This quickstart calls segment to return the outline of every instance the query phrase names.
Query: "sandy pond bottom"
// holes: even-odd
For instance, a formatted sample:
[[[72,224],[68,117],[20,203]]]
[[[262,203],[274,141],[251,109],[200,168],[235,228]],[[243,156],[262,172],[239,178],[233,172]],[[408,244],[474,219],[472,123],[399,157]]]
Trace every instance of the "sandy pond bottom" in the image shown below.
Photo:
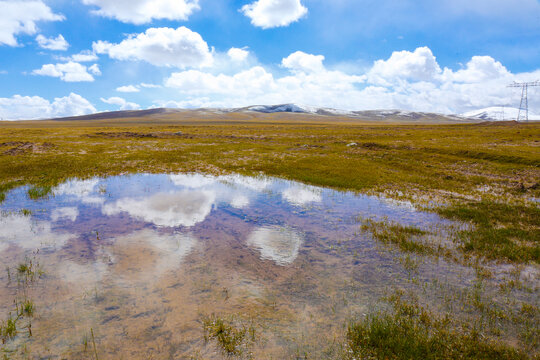
[[[298,354],[308,354],[313,358],[326,358],[343,338],[346,321],[384,306],[380,299],[398,289],[415,291],[429,304],[439,304],[448,293],[474,287],[476,277],[473,269],[449,263],[441,259],[414,258],[418,265],[412,277],[409,257],[390,247],[382,246],[367,233],[360,231],[359,218],[385,219],[429,230],[450,225],[433,214],[417,211],[411,206],[379,198],[312,187],[279,179],[236,176],[212,177],[194,174],[168,175],[141,175],[73,181],[58,186],[48,198],[36,201],[28,199],[26,187],[12,191],[0,207],[0,251],[3,267],[12,269],[0,273],[0,316],[4,319],[14,308],[13,300],[22,296],[15,270],[20,263],[31,261],[45,272],[42,277],[23,289],[24,296],[33,300],[35,307],[30,337],[25,329],[3,349],[9,356],[50,359],[89,359],[98,354],[99,359],[140,359],[218,358],[222,355],[216,342],[204,340],[203,320],[212,314],[255,328],[256,340],[251,349],[254,358],[293,358]]]

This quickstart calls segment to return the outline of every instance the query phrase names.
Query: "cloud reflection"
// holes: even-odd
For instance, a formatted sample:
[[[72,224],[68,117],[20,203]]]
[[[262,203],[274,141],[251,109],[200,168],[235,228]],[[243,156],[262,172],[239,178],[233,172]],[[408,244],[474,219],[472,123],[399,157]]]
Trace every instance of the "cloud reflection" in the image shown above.
[[[136,218],[152,223],[158,226],[171,227],[183,226],[190,227],[202,222],[211,212],[216,196],[213,191],[184,191],[175,193],[159,193],[150,197],[141,199],[125,198],[119,200],[112,204],[103,205],[102,212],[110,216],[125,212]]]
[[[297,186],[292,186],[282,192],[283,198],[291,204],[295,206],[304,206],[310,203],[322,201],[321,190],[313,187],[307,186],[303,186],[295,185]]]
[[[261,227],[252,232],[247,239],[247,244],[251,246],[259,251],[262,259],[272,260],[277,264],[283,266],[289,265],[297,258],[300,247],[303,242],[303,236],[299,233],[291,229],[277,226],[273,226],[271,227]]]
[[[221,182],[243,187],[257,192],[261,192],[265,190],[272,185],[271,181],[265,178],[261,177],[250,177],[239,175],[228,175],[224,176],[221,176],[218,178]]]
[[[66,282],[86,287],[95,283],[109,280],[126,284],[135,282],[155,280],[169,271],[175,270],[182,264],[183,260],[193,249],[197,243],[197,239],[190,234],[163,234],[151,229],[145,229],[115,238],[112,244],[99,250],[94,261],[84,264],[80,264],[71,260],[62,262],[58,265],[60,277]]]
[[[75,236],[68,233],[59,233],[52,230],[51,222],[45,221],[34,221],[30,216],[17,215],[0,216],[0,251],[6,250],[10,244],[18,246],[24,249],[34,250],[35,249],[46,249],[58,247],[62,247],[67,241]]]
[[[53,222],[57,222],[58,220],[65,219],[71,220],[72,222],[76,221],[77,218],[79,214],[79,211],[77,207],[61,207],[63,208],[58,208],[53,210],[51,214],[51,219]]]
[[[90,179],[88,180],[72,180],[62,184],[57,187],[53,191],[55,195],[59,195],[71,196],[81,200],[82,203],[89,204],[95,204],[99,205],[104,203],[105,199],[97,193],[95,189],[99,183],[99,179]]]
[[[212,185],[216,183],[217,178],[215,177],[199,174],[178,174],[174,175],[169,175],[169,179],[177,186],[194,189]]]

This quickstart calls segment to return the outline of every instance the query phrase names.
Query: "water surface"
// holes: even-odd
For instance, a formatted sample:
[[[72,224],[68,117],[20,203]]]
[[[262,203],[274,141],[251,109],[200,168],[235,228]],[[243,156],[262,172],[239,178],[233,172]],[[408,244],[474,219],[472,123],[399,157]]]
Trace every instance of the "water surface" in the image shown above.
[[[73,180],[56,187],[50,197],[35,201],[28,198],[25,187],[11,191],[0,208],[0,255],[6,267],[14,268],[25,259],[34,259],[45,271],[43,278],[28,290],[36,303],[36,314],[32,324],[33,337],[19,336],[11,347],[25,343],[31,358],[89,358],[85,347],[90,331],[94,332],[100,359],[132,359],[216,358],[220,354],[215,345],[204,341],[201,319],[213,314],[254,324],[258,331],[258,340],[253,350],[255,358],[291,358],[305,352],[316,358],[324,358],[343,333],[346,320],[383,306],[380,299],[396,289],[413,290],[423,294],[426,302],[436,304],[441,302],[439,291],[426,292],[426,288],[445,283],[450,289],[465,289],[474,286],[475,270],[434,258],[418,258],[413,282],[410,266],[404,266],[405,255],[390,246],[383,246],[360,229],[359,217],[390,221],[430,230],[444,228],[451,224],[434,214],[419,211],[409,204],[381,198],[308,186],[299,183],[264,177],[255,178],[236,175],[215,177],[196,174],[158,175],[143,174],[102,179]],[[18,291],[3,272],[0,281],[7,286],[0,288],[0,314],[8,314]]]

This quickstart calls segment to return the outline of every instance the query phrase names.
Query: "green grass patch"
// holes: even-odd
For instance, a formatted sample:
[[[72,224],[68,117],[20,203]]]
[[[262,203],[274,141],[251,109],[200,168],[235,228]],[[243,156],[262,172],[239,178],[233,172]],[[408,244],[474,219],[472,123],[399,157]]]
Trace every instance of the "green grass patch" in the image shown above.
[[[38,186],[36,187],[31,187],[27,192],[29,198],[33,200],[37,200],[47,198],[52,191],[52,186]]]
[[[347,359],[384,359],[401,360],[421,359],[425,360],[446,359],[473,359],[494,360],[529,359],[528,355],[504,343],[488,340],[474,328],[470,329],[452,326],[450,317],[439,317],[418,304],[406,302],[397,297],[394,302],[394,309],[390,312],[380,312],[370,316],[363,320],[353,321],[348,324],[347,333]]]
[[[459,232],[458,236],[462,249],[467,252],[472,252],[490,259],[501,259],[524,263],[531,262],[540,263],[540,207],[532,205],[514,205],[487,200],[483,200],[479,202],[467,202],[437,209],[438,213],[447,218],[465,222],[469,222],[473,225],[472,229]]]

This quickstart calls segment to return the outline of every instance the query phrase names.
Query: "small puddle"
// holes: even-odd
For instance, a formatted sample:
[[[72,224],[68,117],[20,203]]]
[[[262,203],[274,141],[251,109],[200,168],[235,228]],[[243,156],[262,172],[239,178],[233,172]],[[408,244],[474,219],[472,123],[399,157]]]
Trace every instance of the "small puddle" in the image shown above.
[[[425,288],[446,285],[449,292],[474,286],[475,273],[472,269],[437,259],[419,256],[415,279],[411,282],[411,271],[403,262],[404,255],[391,246],[384,246],[360,229],[359,217],[383,220],[430,230],[452,225],[434,214],[418,211],[409,204],[368,196],[319,188],[273,178],[255,178],[236,175],[214,177],[195,174],[163,175],[143,174],[102,179],[74,180],[58,186],[48,198],[36,201],[28,199],[26,187],[12,190],[0,206],[0,253],[4,267],[15,268],[26,258],[39,263],[45,274],[36,285],[28,290],[36,305],[36,314],[32,323],[32,337],[18,336],[13,346],[24,342],[34,358],[88,358],[90,333],[94,333],[100,359],[218,357],[216,348],[204,341],[201,318],[212,314],[237,317],[258,324],[260,339],[254,350],[255,358],[289,358],[300,351],[309,351],[314,358],[322,358],[335,339],[343,335],[343,326],[350,317],[380,306],[381,298],[395,289],[410,289],[422,294],[427,303],[440,304],[440,291],[426,292]],[[10,313],[15,294],[14,285],[0,286],[0,316]],[[13,284],[12,274],[1,272],[1,284]]]

